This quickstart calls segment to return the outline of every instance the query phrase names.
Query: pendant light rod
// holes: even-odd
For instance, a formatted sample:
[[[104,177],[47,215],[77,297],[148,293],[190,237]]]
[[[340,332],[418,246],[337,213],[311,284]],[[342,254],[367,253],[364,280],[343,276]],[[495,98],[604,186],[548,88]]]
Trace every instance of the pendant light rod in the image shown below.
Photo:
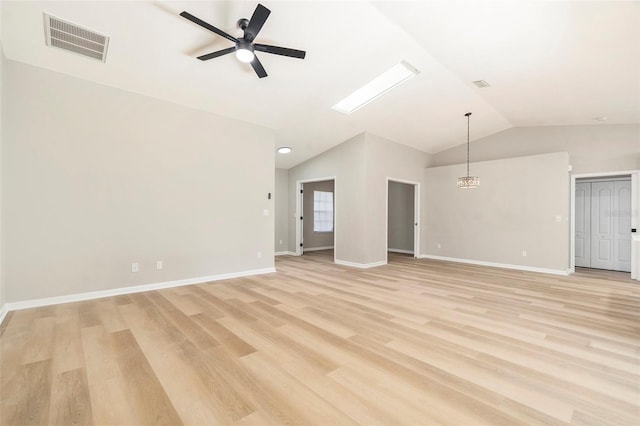
[[[468,121],[467,143],[467,177],[471,176],[470,175],[469,165],[470,163],[470,117],[473,113],[469,112],[464,115],[467,117]]]

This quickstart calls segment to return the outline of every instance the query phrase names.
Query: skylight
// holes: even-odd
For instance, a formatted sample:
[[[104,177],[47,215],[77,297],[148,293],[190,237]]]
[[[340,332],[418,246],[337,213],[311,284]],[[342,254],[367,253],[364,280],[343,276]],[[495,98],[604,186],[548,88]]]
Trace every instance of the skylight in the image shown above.
[[[402,61],[369,82],[333,106],[334,110],[347,114],[354,112],[385,93],[416,75],[419,71],[405,61]]]

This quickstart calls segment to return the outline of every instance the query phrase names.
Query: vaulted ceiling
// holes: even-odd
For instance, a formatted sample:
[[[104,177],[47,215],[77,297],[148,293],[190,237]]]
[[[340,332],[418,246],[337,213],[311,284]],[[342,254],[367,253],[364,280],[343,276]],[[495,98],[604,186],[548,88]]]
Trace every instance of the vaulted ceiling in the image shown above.
[[[7,58],[107,85],[273,128],[277,145],[292,146],[292,154],[276,156],[276,167],[289,168],[365,130],[431,154],[467,141],[465,112],[472,111],[472,140],[515,126],[602,124],[594,118],[606,117],[606,124],[640,123],[640,3],[634,2],[391,1],[387,2],[340,1],[262,1],[273,12],[255,41],[308,51],[304,60],[258,53],[269,76],[259,80],[250,66],[229,55],[202,63],[195,56],[232,46],[230,42],[178,16],[181,11],[187,11],[233,35],[240,36],[235,22],[242,17],[250,18],[257,2],[60,1],[1,1],[2,43]],[[111,36],[106,64],[45,46],[44,40],[43,11]],[[330,109],[333,104],[403,59],[418,69],[420,74],[349,116]],[[492,87],[478,89],[471,82],[485,79]]]

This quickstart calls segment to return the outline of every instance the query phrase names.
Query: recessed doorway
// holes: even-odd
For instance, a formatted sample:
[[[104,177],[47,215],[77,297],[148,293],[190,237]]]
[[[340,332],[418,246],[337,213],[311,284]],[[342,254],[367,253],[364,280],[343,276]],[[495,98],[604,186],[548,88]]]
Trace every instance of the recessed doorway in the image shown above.
[[[631,273],[631,278],[638,279],[638,243],[633,239],[636,235],[638,218],[632,212],[637,211],[638,171],[608,173],[600,173],[589,175],[572,175],[571,195],[572,213],[570,270],[574,273],[576,267],[617,271]]]
[[[332,251],[331,256],[335,262],[336,208],[336,177],[321,178],[297,181],[296,190],[296,218],[297,222],[296,231],[296,255],[301,255],[305,253],[320,251],[327,252]]]
[[[576,181],[575,227],[575,266],[582,267],[627,272],[631,272],[631,180],[630,176],[613,178],[587,179],[580,179]]]
[[[390,178],[387,178],[387,226],[386,233],[387,241],[386,245],[387,251],[387,263],[389,260],[388,252],[402,254],[413,257],[419,257],[419,208],[420,204],[419,195],[419,183]]]

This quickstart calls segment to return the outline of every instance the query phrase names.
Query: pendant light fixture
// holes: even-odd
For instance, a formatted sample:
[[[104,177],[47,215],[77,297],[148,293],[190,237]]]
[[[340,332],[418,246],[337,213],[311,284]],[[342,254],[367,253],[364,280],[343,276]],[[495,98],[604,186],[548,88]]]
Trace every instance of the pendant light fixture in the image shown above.
[[[464,115],[467,117],[467,125],[468,129],[467,134],[467,172],[466,176],[457,178],[457,185],[458,189],[469,189],[478,188],[480,184],[479,177],[475,176],[470,176],[469,169],[470,159],[469,155],[470,145],[470,134],[469,130],[470,126],[470,117],[472,113],[470,111]]]

